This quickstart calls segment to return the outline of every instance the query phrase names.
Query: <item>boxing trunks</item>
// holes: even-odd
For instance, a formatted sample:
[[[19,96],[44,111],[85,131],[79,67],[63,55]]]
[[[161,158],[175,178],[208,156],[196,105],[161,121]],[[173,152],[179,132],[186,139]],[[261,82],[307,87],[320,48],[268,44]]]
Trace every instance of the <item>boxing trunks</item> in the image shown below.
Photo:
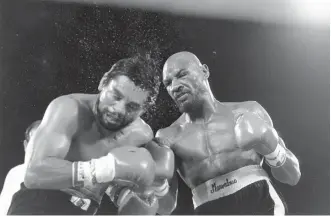
[[[268,215],[285,215],[285,208],[281,199],[272,185],[267,173],[258,165],[251,165],[239,169],[229,173],[210,180],[198,186],[192,190],[194,207],[195,214],[204,215],[212,214],[223,215],[255,215],[259,214]]]
[[[13,197],[10,207],[7,214],[10,215],[75,215],[91,215],[95,214],[99,207],[99,205],[96,201],[89,199],[84,199],[73,196],[61,191],[57,190],[31,189],[27,189],[22,182],[21,188]]]

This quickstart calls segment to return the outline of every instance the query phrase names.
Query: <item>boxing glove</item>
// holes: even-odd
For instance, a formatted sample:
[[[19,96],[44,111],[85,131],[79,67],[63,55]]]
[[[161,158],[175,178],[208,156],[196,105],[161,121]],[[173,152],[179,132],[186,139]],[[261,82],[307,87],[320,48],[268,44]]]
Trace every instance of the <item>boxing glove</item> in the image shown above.
[[[129,187],[120,185],[118,184],[112,184],[114,183],[110,184],[106,191],[106,193],[114,204],[117,207],[121,206],[126,200],[133,196],[133,192],[132,191]]]
[[[161,197],[168,193],[169,187],[168,179],[171,179],[174,173],[175,165],[175,160],[173,151],[166,145],[162,139],[158,138],[155,138],[144,146],[149,151],[153,158],[155,162],[156,165],[155,176],[154,184],[145,191],[152,190],[156,196]]]
[[[155,174],[155,164],[151,155],[145,148],[140,148],[128,146],[118,147],[114,149],[109,153],[103,157],[85,162],[73,162],[73,186],[79,186],[87,184],[92,184],[110,182],[121,182],[122,184],[126,184],[136,188],[150,186],[154,182]]]
[[[155,163],[156,168],[155,169],[155,180],[171,179],[173,175],[175,167],[175,159],[173,151],[166,145],[165,145],[163,140],[159,138],[155,138],[144,146],[148,150],[152,157]]]
[[[246,112],[239,116],[235,124],[235,135],[238,146],[243,149],[246,150],[254,149],[258,153],[262,155],[266,158],[268,165],[275,167],[278,167],[285,163],[286,157],[286,152],[284,147],[279,144],[279,137],[277,131],[260,117],[260,116],[253,112]]]
[[[278,136],[277,132],[258,115],[253,112],[246,112],[239,116],[236,121],[235,128],[235,134],[238,146],[245,150],[255,149],[259,153],[263,155],[267,155],[275,150],[278,143]]]
[[[145,196],[147,195],[132,192],[132,196],[131,196],[123,202],[121,204],[119,207],[118,211],[118,215],[156,215],[157,211],[159,207],[158,199],[153,195]]]

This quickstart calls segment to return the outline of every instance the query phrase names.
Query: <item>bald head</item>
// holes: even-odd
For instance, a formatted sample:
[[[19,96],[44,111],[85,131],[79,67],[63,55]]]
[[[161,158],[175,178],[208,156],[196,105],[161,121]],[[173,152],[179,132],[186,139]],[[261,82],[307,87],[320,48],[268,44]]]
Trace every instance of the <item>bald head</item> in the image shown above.
[[[176,53],[169,57],[165,63],[163,70],[163,82],[169,94],[174,100],[182,112],[185,112],[200,102],[202,97],[204,97],[205,92],[208,92],[208,81],[209,73],[208,69],[206,65],[202,65],[199,59],[192,53],[185,51]]]
[[[197,57],[197,56],[190,52],[184,51],[173,54],[169,57],[165,63],[164,67],[163,68],[163,72],[165,72],[167,70],[175,68],[185,68],[191,66],[202,66],[201,62],[200,61]]]

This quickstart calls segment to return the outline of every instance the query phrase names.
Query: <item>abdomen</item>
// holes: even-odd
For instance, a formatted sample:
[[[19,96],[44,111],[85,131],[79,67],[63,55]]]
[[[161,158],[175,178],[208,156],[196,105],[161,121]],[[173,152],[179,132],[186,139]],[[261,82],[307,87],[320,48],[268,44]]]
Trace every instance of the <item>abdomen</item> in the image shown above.
[[[217,153],[209,156],[202,160],[186,162],[184,160],[179,168],[179,171],[181,176],[188,186],[192,189],[201,184],[211,179],[216,177],[230,172],[245,166],[250,165],[256,165],[260,163],[261,159],[259,155],[253,151],[243,151],[239,149],[237,149],[230,151]]]

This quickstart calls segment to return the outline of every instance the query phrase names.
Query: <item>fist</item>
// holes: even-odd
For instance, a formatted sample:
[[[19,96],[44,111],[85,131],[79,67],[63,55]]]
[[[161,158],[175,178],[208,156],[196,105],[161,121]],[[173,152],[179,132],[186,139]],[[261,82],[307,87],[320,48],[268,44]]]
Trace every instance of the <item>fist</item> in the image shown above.
[[[140,187],[144,188],[146,186],[150,186],[154,182],[155,174],[155,163],[150,153],[144,148],[140,148],[127,146],[117,148],[113,149],[110,153],[113,157],[115,161],[115,165],[114,180],[115,182],[123,184],[128,183],[137,186],[135,187]]]
[[[235,128],[235,135],[237,143],[240,149],[249,150],[253,149],[257,152],[263,155],[269,154],[271,152],[276,148],[277,142],[273,142],[272,136],[273,138],[279,137],[274,135],[275,130],[260,117],[260,116],[253,112],[246,112],[239,116],[236,121]]]

